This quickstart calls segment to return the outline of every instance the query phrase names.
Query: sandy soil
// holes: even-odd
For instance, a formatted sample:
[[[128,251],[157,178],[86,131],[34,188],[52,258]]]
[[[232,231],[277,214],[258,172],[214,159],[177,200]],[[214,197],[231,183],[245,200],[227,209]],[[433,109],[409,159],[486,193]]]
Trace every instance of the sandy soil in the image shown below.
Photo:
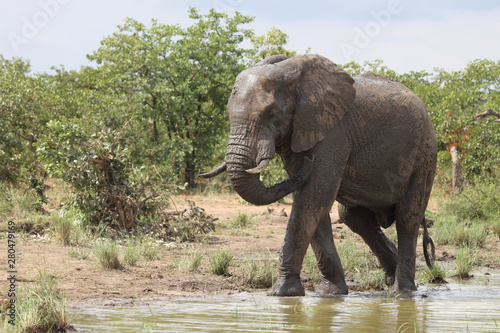
[[[183,209],[188,207],[186,199],[193,200],[209,214],[219,219],[219,225],[215,233],[208,234],[200,243],[162,244],[159,260],[138,262],[136,266],[113,270],[100,269],[93,259],[93,255],[84,260],[73,259],[69,254],[71,248],[46,239],[17,239],[16,249],[18,280],[19,285],[35,279],[38,274],[37,269],[44,269],[49,274],[57,278],[59,287],[69,298],[70,304],[87,303],[111,304],[139,298],[166,298],[192,295],[197,296],[210,295],[222,293],[229,294],[241,291],[247,288],[241,284],[236,273],[228,277],[217,276],[206,272],[190,272],[172,267],[181,260],[188,258],[193,250],[205,254],[205,262],[201,265],[206,267],[206,255],[220,249],[229,249],[235,256],[236,263],[250,257],[260,258],[268,252],[271,258],[277,259],[285,231],[288,218],[291,208],[291,204],[277,204],[261,207],[251,206],[234,197],[220,198],[213,198],[198,196],[184,196],[175,198],[177,209]],[[249,227],[242,229],[226,228],[219,226],[228,223],[239,213],[245,213],[253,216],[253,222]],[[331,214],[333,224],[334,236],[338,242],[347,235],[356,236],[350,232],[346,226],[337,222],[336,205]],[[453,249],[441,247],[435,253],[444,260],[452,260]],[[6,298],[7,282],[3,277],[0,284],[0,298]],[[7,242],[5,238],[0,238],[0,253],[7,254]],[[494,244],[488,244],[489,250],[500,252],[500,243],[497,239]],[[0,261],[1,271],[6,272],[7,262],[6,255],[2,255]],[[424,265],[421,245],[418,246],[418,265]],[[92,248],[86,248],[91,254]]]

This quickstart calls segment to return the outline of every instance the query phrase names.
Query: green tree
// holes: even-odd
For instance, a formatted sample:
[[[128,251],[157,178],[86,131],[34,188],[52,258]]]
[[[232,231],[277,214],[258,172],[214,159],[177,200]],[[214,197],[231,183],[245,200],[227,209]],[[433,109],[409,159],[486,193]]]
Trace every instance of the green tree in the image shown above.
[[[49,83],[45,75],[31,73],[30,62],[18,58],[6,59],[0,55],[0,181],[17,182],[22,175],[23,170],[32,174],[37,173],[34,143],[42,136],[45,125],[51,117],[55,117],[63,111],[63,106],[57,93]]]
[[[225,114],[225,104],[230,93],[235,76],[244,68],[243,59],[248,50],[240,46],[243,40],[249,37],[252,32],[239,27],[252,21],[253,18],[236,13],[233,17],[211,10],[209,14],[202,15],[192,7],[188,15],[195,23],[186,28],[175,25],[162,24],[154,20],[149,27],[132,19],[127,19],[124,25],[120,26],[119,31],[101,41],[102,46],[87,58],[96,62],[101,76],[100,87],[107,87],[110,93],[132,98],[139,107],[135,115],[150,126],[150,145],[144,147],[150,162],[157,164],[168,163],[175,169],[183,169],[184,180],[193,185],[196,170],[211,160],[217,146],[216,142],[227,129],[227,118]]]

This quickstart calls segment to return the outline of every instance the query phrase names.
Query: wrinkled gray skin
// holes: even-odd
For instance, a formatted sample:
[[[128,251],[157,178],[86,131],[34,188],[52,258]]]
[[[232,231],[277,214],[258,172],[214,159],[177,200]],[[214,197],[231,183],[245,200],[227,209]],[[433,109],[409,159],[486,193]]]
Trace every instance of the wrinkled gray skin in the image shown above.
[[[321,294],[347,294],[348,290],[340,260],[334,244],[329,213],[335,200],[339,202],[340,220],[362,237],[376,255],[395,289],[409,291],[417,290],[414,282],[417,238],[429,197],[435,172],[437,150],[435,133],[423,102],[402,84],[374,74],[366,74],[352,78],[339,67],[327,59],[317,55],[305,55],[288,59],[283,56],[272,56],[239,74],[228,103],[230,134],[225,163],[215,170],[199,176],[209,178],[227,170],[234,189],[244,200],[257,205],[269,204],[294,191],[294,200],[279,261],[279,277],[268,294],[282,296],[305,295],[299,276],[308,244],[312,244],[322,276],[322,280],[315,290]],[[280,155],[290,179],[266,189],[260,182],[259,174],[276,153]],[[398,249],[384,234],[381,227],[386,228],[395,222],[397,227]]]

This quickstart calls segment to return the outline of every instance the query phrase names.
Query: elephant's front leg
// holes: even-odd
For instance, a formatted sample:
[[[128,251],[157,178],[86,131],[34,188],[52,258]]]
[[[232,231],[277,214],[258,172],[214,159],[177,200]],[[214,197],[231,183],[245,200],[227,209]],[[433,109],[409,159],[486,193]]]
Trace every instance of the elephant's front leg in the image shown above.
[[[328,215],[322,219],[313,237],[311,244],[316,256],[318,265],[322,275],[322,279],[319,285],[317,285],[315,289],[316,293],[323,295],[333,295],[348,294],[348,289],[345,280],[344,273],[339,256],[336,250],[334,242],[330,216]]]
[[[269,295],[284,296],[304,296],[305,292],[300,280],[300,273],[304,256],[310,243],[316,248],[316,254],[320,253],[319,263],[324,275],[331,277],[341,275],[342,281],[331,279],[333,283],[337,285],[339,293],[346,293],[347,289],[343,280],[343,274],[333,242],[331,227],[326,225],[330,223],[329,214],[339,185],[331,182],[329,186],[322,186],[319,181],[309,183],[302,189],[296,192],[293,205],[280,255],[279,268],[279,274],[277,280],[268,293]],[[329,288],[328,294],[333,292],[335,288]],[[333,265],[331,272],[329,265]]]

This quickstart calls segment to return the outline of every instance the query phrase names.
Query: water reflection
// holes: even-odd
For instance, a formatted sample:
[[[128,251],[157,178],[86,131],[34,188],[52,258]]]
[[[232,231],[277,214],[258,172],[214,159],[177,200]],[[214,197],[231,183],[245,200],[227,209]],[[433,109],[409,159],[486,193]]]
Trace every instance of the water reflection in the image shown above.
[[[81,331],[102,332],[224,332],[291,331],[298,332],[305,331],[380,332],[440,332],[480,331],[500,332],[500,279],[486,286],[472,282],[465,284],[455,284],[445,288],[422,289],[417,295],[411,298],[401,298],[385,293],[355,293],[345,297],[331,298],[308,297],[294,298],[268,297],[262,294],[245,294],[197,299],[184,299],[147,302],[141,302],[134,306],[96,307],[82,307],[70,311],[78,315],[73,325]]]

